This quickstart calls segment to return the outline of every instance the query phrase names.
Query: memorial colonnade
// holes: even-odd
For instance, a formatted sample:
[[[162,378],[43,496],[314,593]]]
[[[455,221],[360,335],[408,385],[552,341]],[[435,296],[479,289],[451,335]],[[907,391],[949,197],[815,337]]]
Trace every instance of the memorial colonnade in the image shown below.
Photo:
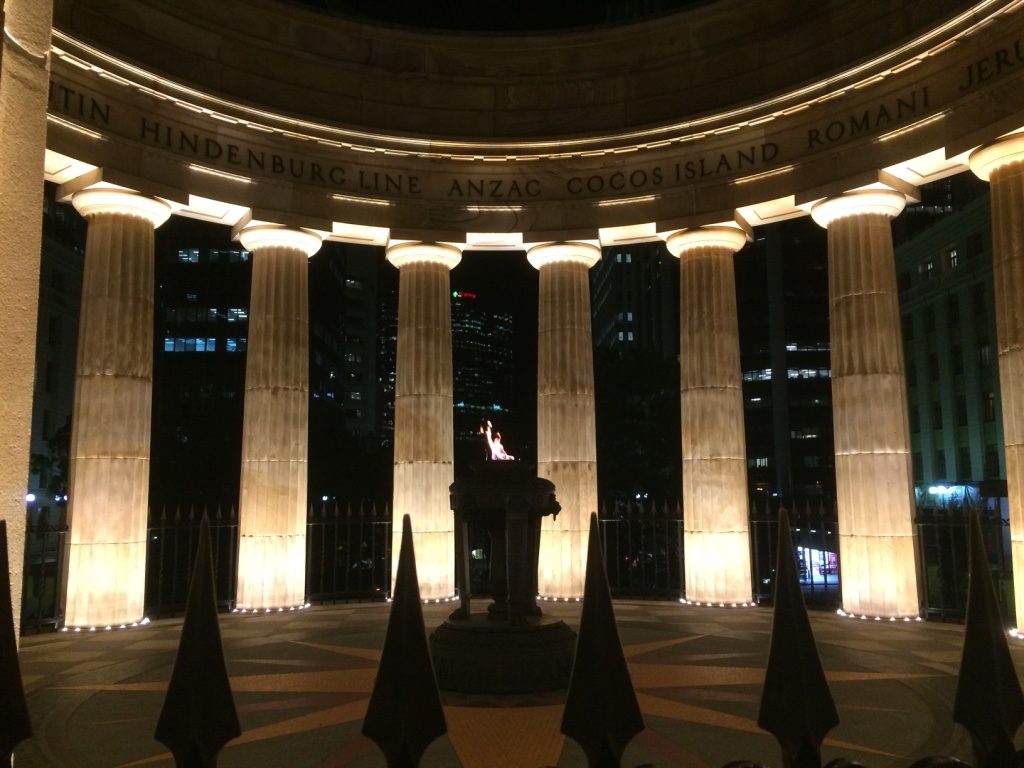
[[[238,607],[252,611],[302,604],[308,412],[306,262],[325,240],[380,245],[399,275],[393,512],[411,514],[424,597],[443,600],[454,592],[453,536],[447,489],[453,478],[450,274],[466,249],[523,251],[538,272],[538,473],[554,481],[563,512],[543,525],[539,583],[543,595],[571,599],[581,595],[588,515],[597,508],[592,345],[588,272],[606,246],[661,239],[680,262],[680,386],[687,601],[704,604],[742,604],[751,600],[743,410],[732,260],[758,226],[807,214],[828,231],[830,331],[843,609],[860,617],[907,618],[919,613],[908,417],[890,224],[922,184],[970,169],[991,183],[999,343],[1017,616],[1024,616],[1024,351],[1024,323],[1017,309],[1024,286],[1024,15],[1018,0],[878,2],[849,11],[834,4],[795,8],[764,0],[719,0],[645,22],[534,36],[476,36],[376,27],[276,3],[155,2],[128,20],[102,0],[55,0],[51,3],[7,0],[0,77],[0,332],[4,341],[3,447],[2,510],[17,549],[22,538],[33,331],[25,321],[37,311],[39,176],[53,182],[89,221],[74,419],[66,624],[114,627],[141,619],[152,362],[152,233],[168,215],[187,215],[228,226],[254,256],[241,483]]]
[[[72,534],[66,619],[70,626],[121,624],[141,618],[144,582],[149,403],[152,374],[152,232],[170,213],[165,203],[130,192],[100,186],[75,193],[71,199],[89,222],[72,463]],[[917,599],[907,412],[890,222],[903,208],[905,195],[890,189],[869,188],[817,201],[810,213],[829,233],[834,403],[845,610],[851,613],[901,617],[917,615]],[[319,249],[322,237],[313,231],[251,222],[236,231],[254,264],[243,440],[237,606],[245,610],[288,609],[304,601],[308,327],[305,261]],[[681,260],[680,301],[682,429],[687,600],[695,603],[745,605],[751,597],[746,468],[733,257],[750,238],[750,227],[741,220],[662,233],[670,251]],[[412,516],[425,599],[442,599],[454,594],[454,539],[447,490],[453,478],[451,331],[449,271],[461,261],[461,243],[393,242],[385,253],[400,275],[397,369],[394,514]],[[589,513],[596,509],[596,452],[588,269],[601,258],[598,243],[575,241],[534,245],[526,256],[540,272],[538,359],[538,472],[556,483],[564,511],[542,533],[540,581],[542,595],[570,599],[582,595]]]

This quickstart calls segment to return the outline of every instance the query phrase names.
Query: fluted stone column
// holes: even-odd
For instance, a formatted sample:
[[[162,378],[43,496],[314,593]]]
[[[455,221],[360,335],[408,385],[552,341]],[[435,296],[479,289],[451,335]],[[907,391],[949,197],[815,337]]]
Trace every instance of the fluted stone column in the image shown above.
[[[687,600],[702,603],[744,604],[752,600],[745,439],[734,265],[734,255],[749,240],[747,231],[734,226],[711,226],[676,232],[665,238],[670,252],[680,259],[680,342],[685,582]]]
[[[403,242],[388,247],[387,260],[399,270],[399,306],[395,393],[392,579],[397,572],[403,514],[410,514],[421,596],[425,599],[449,598],[455,592],[454,520],[448,492],[454,477],[453,391],[450,272],[461,260],[461,252],[456,246],[440,243]]]
[[[20,626],[22,583],[25,542],[25,494],[28,475],[41,243],[40,213],[43,201],[43,174],[45,149],[52,3],[35,0],[4,0],[3,5],[3,24],[8,33],[0,42],[0,222],[0,349],[4,358],[0,370],[0,450],[5,459],[0,463],[0,519],[6,520],[14,626]]]
[[[236,607],[245,610],[293,607],[305,602],[306,551],[309,358],[308,323],[308,258],[318,251],[322,240],[316,233],[273,225],[249,225],[238,234],[242,245],[252,253],[252,278],[247,350],[240,492],[238,574]]]
[[[583,594],[590,515],[597,512],[596,438],[592,333],[588,270],[602,258],[599,246],[578,242],[562,242],[539,245],[529,250],[527,259],[539,272],[538,383],[538,475],[554,482],[561,509],[557,519],[543,518],[539,555],[538,590],[546,597],[578,598]]]
[[[171,215],[167,204],[126,190],[99,188],[76,192],[71,202],[88,221],[70,449],[69,538],[65,624],[69,626],[116,626],[143,618],[148,504],[153,356],[154,230]]]
[[[971,170],[980,177],[990,182],[993,247],[993,269],[1001,399],[1009,505],[1011,552],[1014,582],[1016,625],[1019,629],[1024,616],[1024,458],[1024,315],[1020,312],[1024,297],[1024,135],[1017,134],[975,151],[970,158]]]
[[[906,617],[919,615],[919,603],[913,521],[914,506],[904,361],[890,220],[901,212],[905,204],[904,195],[884,188],[850,192],[818,203],[811,209],[814,220],[828,230],[831,358],[836,479],[843,610],[859,616]]]

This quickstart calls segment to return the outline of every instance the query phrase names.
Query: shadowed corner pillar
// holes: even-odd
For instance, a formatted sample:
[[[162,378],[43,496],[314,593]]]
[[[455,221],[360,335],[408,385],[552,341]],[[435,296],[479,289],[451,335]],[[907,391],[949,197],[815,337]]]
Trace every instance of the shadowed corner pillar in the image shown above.
[[[539,550],[538,591],[545,597],[579,598],[583,596],[591,514],[598,512],[593,354],[588,270],[602,258],[599,246],[578,241],[541,244],[528,250],[528,260],[539,272],[537,445],[538,475],[553,482],[562,509],[556,519],[544,517]]]
[[[422,599],[444,599],[455,595],[454,521],[448,490],[454,479],[453,391],[450,272],[461,260],[461,249],[448,243],[401,242],[388,246],[386,259],[399,270],[399,306],[395,388],[392,581],[397,574],[397,562],[401,547],[401,521],[407,513],[410,517]]]
[[[1024,295],[1024,135],[1017,134],[975,151],[970,158],[970,167],[977,176],[990,182],[993,247],[993,271],[1006,472],[1008,491],[1012,565],[1014,580],[1016,626],[1020,629],[1024,616],[1024,458],[1024,317],[1020,310]]]
[[[850,614],[887,617],[911,617],[920,614],[913,520],[914,505],[904,361],[890,220],[903,211],[905,195],[888,189],[863,189],[818,202],[812,209],[812,218],[828,231],[829,309],[836,480],[843,609]]]
[[[41,245],[40,213],[43,203],[43,176],[47,126],[46,121],[49,76],[52,3],[35,0],[4,0],[0,18],[6,33],[0,41],[2,62],[0,69],[0,349],[4,358],[0,370],[0,452],[4,457],[0,465],[0,519],[6,520],[14,627],[20,626],[26,512],[25,501],[26,481],[28,477]]]
[[[237,234],[244,248],[252,252],[252,276],[246,368],[239,512],[239,542],[236,608],[246,610],[295,607],[305,602],[309,368],[308,259],[321,248],[321,236],[313,232],[265,224],[249,224]]]
[[[92,188],[73,194],[73,206],[88,220],[69,461],[69,537],[65,625],[70,626],[115,626],[143,619],[148,505],[153,357],[154,232],[171,214],[167,204],[123,189]]]
[[[685,589],[687,601],[702,603],[746,604],[752,600],[745,438],[734,264],[734,256],[749,240],[748,230],[732,225],[717,225],[679,231],[666,236],[667,249],[680,260],[680,384],[682,435]]]

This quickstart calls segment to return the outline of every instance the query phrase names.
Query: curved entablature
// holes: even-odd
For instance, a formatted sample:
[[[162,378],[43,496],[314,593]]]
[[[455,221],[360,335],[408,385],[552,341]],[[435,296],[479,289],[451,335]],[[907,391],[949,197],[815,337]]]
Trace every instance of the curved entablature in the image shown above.
[[[752,226],[805,213],[817,199],[879,182],[913,195],[913,186],[967,168],[966,151],[1021,126],[1024,100],[1024,1],[859,3],[855,12],[846,3],[786,4],[786,11],[765,0],[726,0],[645,24],[528,37],[433,35],[329,19],[264,0],[210,4],[150,2],[135,15],[94,0],[57,0],[53,43],[48,175],[70,193],[101,180],[168,200],[177,211],[234,225],[244,216],[314,230],[334,239],[375,243],[395,239],[455,242],[488,249],[562,240],[636,241],[656,239],[658,233],[730,219],[736,210]]]

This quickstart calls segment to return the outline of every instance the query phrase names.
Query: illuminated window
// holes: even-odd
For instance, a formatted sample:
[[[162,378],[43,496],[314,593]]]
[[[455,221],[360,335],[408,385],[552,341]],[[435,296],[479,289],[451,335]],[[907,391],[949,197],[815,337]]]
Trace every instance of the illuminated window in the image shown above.
[[[959,257],[957,248],[950,246],[945,249],[944,254],[944,259],[948,268],[951,269],[955,269],[959,263]]]

